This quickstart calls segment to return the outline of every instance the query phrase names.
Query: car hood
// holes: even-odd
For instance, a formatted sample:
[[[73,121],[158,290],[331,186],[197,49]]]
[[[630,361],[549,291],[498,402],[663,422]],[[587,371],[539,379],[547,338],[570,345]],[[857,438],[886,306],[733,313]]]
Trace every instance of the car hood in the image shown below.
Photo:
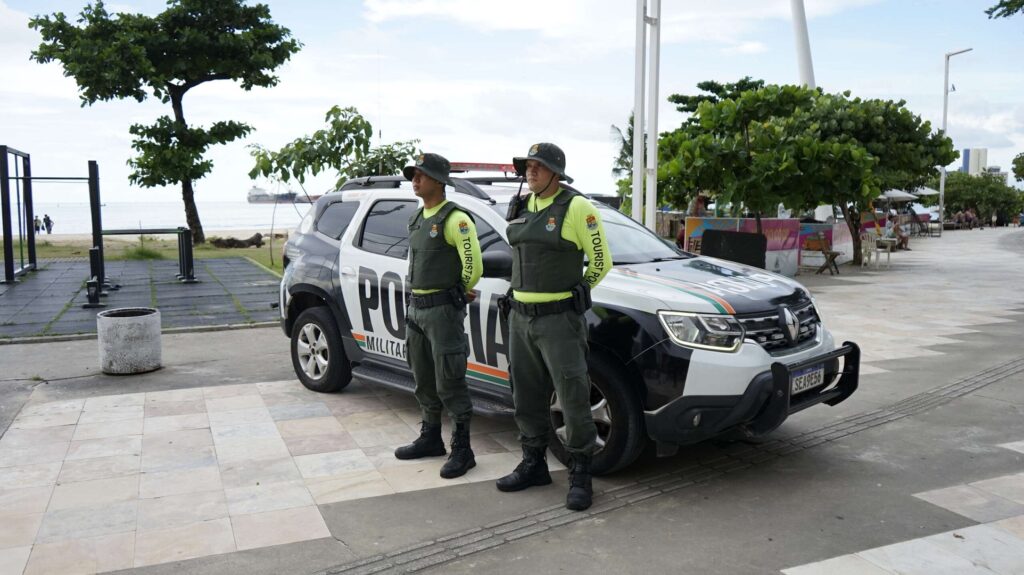
[[[594,292],[594,300],[611,304],[625,302],[630,306],[653,313],[660,309],[719,314],[743,314],[775,311],[780,304],[797,305],[810,301],[809,293],[796,281],[764,270],[729,261],[706,257],[697,257],[688,259],[615,266]]]

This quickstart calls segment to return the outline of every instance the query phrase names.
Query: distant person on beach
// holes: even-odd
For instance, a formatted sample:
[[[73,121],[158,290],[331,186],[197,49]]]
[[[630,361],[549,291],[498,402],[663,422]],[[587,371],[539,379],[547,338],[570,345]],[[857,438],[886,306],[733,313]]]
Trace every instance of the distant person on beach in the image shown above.
[[[54,222],[48,215],[49,214],[44,214],[43,223],[45,227],[47,234],[51,234]]]
[[[41,232],[43,227],[43,224],[41,220],[37,214],[35,217],[34,215],[34,229],[36,234],[37,234]]]

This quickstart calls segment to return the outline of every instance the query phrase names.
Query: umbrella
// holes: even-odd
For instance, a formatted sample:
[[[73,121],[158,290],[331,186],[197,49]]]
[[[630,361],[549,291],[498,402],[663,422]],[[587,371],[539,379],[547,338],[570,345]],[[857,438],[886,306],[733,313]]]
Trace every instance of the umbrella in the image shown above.
[[[913,194],[919,197],[922,196],[939,195],[940,193],[939,191],[928,187],[920,187],[914,190]]]
[[[917,196],[901,190],[894,190],[889,190],[883,193],[881,197],[884,198],[890,202],[904,202],[916,200]]]

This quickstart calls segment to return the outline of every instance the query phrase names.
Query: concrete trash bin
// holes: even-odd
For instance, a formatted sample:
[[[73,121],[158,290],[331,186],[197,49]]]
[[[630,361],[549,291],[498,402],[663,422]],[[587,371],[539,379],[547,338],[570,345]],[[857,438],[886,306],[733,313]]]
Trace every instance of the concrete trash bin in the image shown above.
[[[161,316],[158,310],[150,308],[121,308],[103,311],[97,314],[97,328],[101,369],[105,374],[137,374],[155,370],[161,368]]]

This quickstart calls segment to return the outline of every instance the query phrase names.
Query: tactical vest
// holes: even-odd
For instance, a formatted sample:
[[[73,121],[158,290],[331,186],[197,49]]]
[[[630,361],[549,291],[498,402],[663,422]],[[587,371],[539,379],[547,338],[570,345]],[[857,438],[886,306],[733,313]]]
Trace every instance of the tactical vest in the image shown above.
[[[444,231],[446,218],[456,209],[461,209],[456,203],[448,201],[436,214],[429,218],[424,218],[422,206],[411,218],[408,226],[410,247],[409,260],[409,275],[407,279],[412,289],[448,289],[461,283],[462,261],[457,249],[446,242]]]
[[[544,293],[568,292],[582,281],[584,252],[572,242],[562,238],[561,232],[571,201],[578,193],[563,188],[549,207],[537,212],[527,212],[529,197],[524,201],[518,214],[508,223],[507,232],[509,242],[513,250],[513,264],[511,286],[515,290]]]

